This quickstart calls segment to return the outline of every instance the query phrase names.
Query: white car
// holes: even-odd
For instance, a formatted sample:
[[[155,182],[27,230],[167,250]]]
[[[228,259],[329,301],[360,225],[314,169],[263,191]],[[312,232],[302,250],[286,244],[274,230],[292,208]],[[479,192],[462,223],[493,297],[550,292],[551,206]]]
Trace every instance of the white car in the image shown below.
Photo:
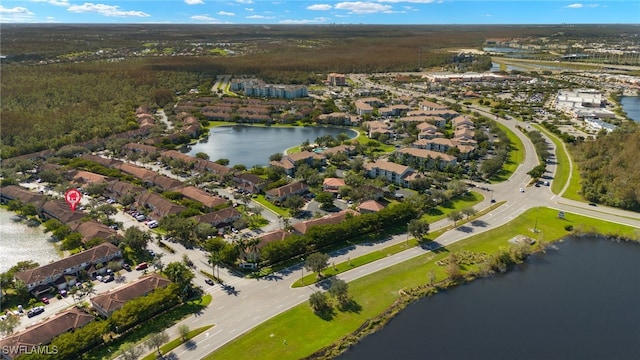
[[[525,192],[524,188],[521,187],[519,190],[522,194],[523,193]]]

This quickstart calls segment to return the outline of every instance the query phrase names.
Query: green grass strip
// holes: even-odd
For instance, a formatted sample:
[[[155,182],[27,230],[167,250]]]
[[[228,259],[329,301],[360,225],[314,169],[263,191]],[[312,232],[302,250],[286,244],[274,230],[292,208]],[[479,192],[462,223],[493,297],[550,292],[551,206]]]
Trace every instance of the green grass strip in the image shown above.
[[[508,128],[497,122],[496,123],[507,135],[511,143],[509,151],[509,155],[507,160],[500,171],[494,176],[490,180],[492,183],[501,182],[508,180],[525,158],[525,154],[524,145],[518,136]]]
[[[214,325],[207,325],[191,331],[189,331],[186,337],[186,341],[181,338],[175,339],[164,345],[160,347],[162,354],[166,354],[176,348],[182,344],[187,342],[196,336],[212,327]],[[142,360],[152,360],[157,358],[157,353],[156,355],[155,351],[142,358]]]
[[[605,234],[613,234],[635,238],[634,228],[565,212],[565,219],[559,219],[557,210],[546,208],[539,208],[529,210],[506,225],[459,242],[436,253],[428,253],[359,279],[349,283],[349,291],[354,304],[349,311],[340,311],[336,309],[331,319],[322,319],[314,314],[307,303],[301,304],[267,321],[205,358],[220,360],[230,359],[253,358],[264,360],[276,360],[299,359],[309,355],[322,348],[338,341],[354,331],[366,321],[384,312],[400,295],[401,290],[413,288],[426,284],[432,269],[438,282],[446,278],[444,267],[436,265],[436,261],[445,258],[449,252],[460,251],[484,252],[490,255],[508,246],[508,240],[519,234],[527,235],[539,239],[552,240],[559,239],[569,234],[563,227],[570,225],[577,229]],[[537,233],[533,234],[532,230],[537,218]],[[348,339],[345,343],[356,342]]]

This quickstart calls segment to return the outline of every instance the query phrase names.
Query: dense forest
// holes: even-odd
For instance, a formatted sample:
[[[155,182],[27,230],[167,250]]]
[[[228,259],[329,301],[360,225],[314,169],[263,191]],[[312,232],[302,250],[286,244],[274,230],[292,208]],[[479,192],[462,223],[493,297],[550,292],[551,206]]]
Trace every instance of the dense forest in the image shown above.
[[[631,125],[621,128],[605,136],[600,136],[594,141],[584,142],[574,147],[573,153],[582,177],[582,193],[586,200],[607,205],[631,210],[640,211],[640,163],[637,158],[640,147],[640,131],[637,125]]]
[[[449,51],[458,47],[480,48],[487,37],[499,37],[508,32],[512,36],[543,36],[558,33],[558,26],[385,26],[355,25],[299,26],[203,25],[80,25],[0,24],[3,59],[0,71],[2,86],[0,156],[4,158],[46,149],[57,149],[66,144],[93,139],[135,128],[133,112],[138,105],[163,106],[158,97],[196,87],[205,90],[215,76],[222,74],[243,74],[262,77],[266,82],[312,84],[325,77],[327,72],[360,73],[416,70],[419,66],[427,68],[451,63],[454,53]],[[206,46],[233,48],[232,52],[216,51]],[[581,32],[580,27],[573,27],[564,31]],[[610,31],[621,31],[613,26]]]

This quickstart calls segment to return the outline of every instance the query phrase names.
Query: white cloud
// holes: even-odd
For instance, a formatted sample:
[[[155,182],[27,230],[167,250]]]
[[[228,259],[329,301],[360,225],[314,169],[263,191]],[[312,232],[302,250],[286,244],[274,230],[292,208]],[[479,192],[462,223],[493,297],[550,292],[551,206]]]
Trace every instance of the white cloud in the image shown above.
[[[51,5],[69,7],[67,6],[70,6],[68,0],[30,0],[33,2],[43,2]]]
[[[376,3],[368,2],[359,2],[344,2],[336,4],[335,7],[336,9],[347,10],[354,14],[367,14],[383,12],[388,12],[393,8],[388,5],[384,5]]]
[[[150,15],[144,12],[140,11],[127,11],[121,10],[119,6],[115,5],[98,4],[90,3],[85,3],[81,5],[72,5],[66,10],[74,13],[97,13],[104,16],[123,17],[149,17]]]
[[[5,8],[4,6],[0,5],[0,22],[12,23],[15,22],[25,22],[30,21],[34,14],[26,8],[22,7]]]
[[[286,20],[282,20],[278,22],[281,24],[314,24],[325,23],[330,19],[323,17],[318,17],[313,19],[309,19],[293,20],[294,19]]]
[[[585,8],[595,8],[601,6],[598,4],[589,4],[576,3],[565,6],[563,7],[566,8],[570,8],[574,9]]]
[[[275,17],[270,17],[262,15],[249,15],[251,16],[246,16],[247,19],[272,19]]]
[[[395,3],[405,2],[410,3],[433,3],[437,1],[435,0],[377,0],[378,2]]]
[[[244,8],[245,11],[249,11],[250,12],[255,10],[252,8]]]
[[[251,4],[254,2],[251,0],[236,0],[236,2],[243,4]]]
[[[185,4],[190,5],[198,5],[205,4],[204,1],[200,0],[184,0]]]
[[[306,9],[311,10],[315,10],[324,11],[332,9],[332,6],[328,4],[315,4],[307,7]]]
[[[232,12],[219,11],[217,14],[219,15],[226,16],[235,16],[236,14]]]
[[[193,20],[206,22],[217,23],[219,22],[219,20],[215,18],[211,17],[207,14],[202,14],[204,15],[197,15],[191,16],[192,21]]]

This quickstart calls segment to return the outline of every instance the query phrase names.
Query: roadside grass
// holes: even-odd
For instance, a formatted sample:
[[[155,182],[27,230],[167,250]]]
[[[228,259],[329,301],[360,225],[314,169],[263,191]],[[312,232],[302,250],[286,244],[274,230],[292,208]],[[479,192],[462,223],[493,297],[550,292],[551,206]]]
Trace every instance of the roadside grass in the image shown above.
[[[483,195],[475,191],[471,191],[465,195],[447,202],[446,203],[431,210],[422,216],[421,220],[425,220],[429,223],[433,223],[437,221],[441,220],[447,217],[451,212],[460,210],[467,207],[471,207],[482,201],[485,197]]]
[[[519,137],[508,128],[497,122],[496,123],[507,135],[511,143],[509,151],[509,155],[507,160],[500,171],[489,180],[493,183],[499,182],[503,182],[509,179],[511,175],[515,172],[518,166],[524,161],[525,155],[524,146]]]
[[[564,151],[563,142],[554,135],[541,126],[535,124],[534,127],[549,137],[553,142],[557,150],[556,153],[556,158],[557,162],[555,175],[551,185],[551,190],[554,194],[558,194],[565,198],[580,201],[584,201],[584,199],[581,195],[580,174],[576,164],[573,164],[573,172],[569,164],[573,161],[572,160],[567,151]],[[564,193],[560,194],[567,181],[569,181],[569,185]]]
[[[186,317],[200,312],[210,304],[212,300],[212,296],[208,294],[200,298],[188,301],[150,319],[115,338],[102,346],[95,348],[84,354],[83,359],[97,360],[104,359],[111,359],[115,355],[122,344],[127,343],[132,343],[136,344],[144,340],[149,334],[159,332],[174,325]]]
[[[182,338],[177,338],[160,347],[162,354],[166,354],[173,350],[182,344],[188,343],[191,339],[214,326],[212,325],[207,325],[194,330],[189,331],[184,342]],[[153,352],[142,358],[142,360],[153,360],[157,358],[157,355],[154,349]]]
[[[286,218],[290,217],[289,209],[282,208],[275,205],[269,201],[264,197],[265,196],[261,194],[256,197],[251,199],[254,200],[278,215]]]
[[[372,274],[349,283],[349,292],[353,302],[349,312],[335,309],[330,320],[324,320],[313,313],[308,303],[303,303],[271,319],[206,357],[205,359],[226,359],[253,358],[281,360],[302,358],[341,339],[354,331],[366,321],[384,312],[399,296],[402,289],[409,289],[424,285],[428,282],[429,274],[433,271],[436,281],[443,281],[446,277],[444,266],[438,266],[436,262],[446,257],[452,252],[464,251],[481,252],[491,255],[508,246],[508,240],[518,235],[526,235],[541,240],[550,241],[559,239],[570,234],[563,226],[570,225],[579,230],[637,238],[634,228],[565,212],[565,219],[559,219],[557,210],[546,208],[535,208],[529,210],[514,220],[494,230],[477,235],[442,249],[422,255]],[[532,229],[537,218],[537,233],[533,234]],[[465,271],[472,270],[470,266]],[[350,343],[356,342],[350,339]]]

